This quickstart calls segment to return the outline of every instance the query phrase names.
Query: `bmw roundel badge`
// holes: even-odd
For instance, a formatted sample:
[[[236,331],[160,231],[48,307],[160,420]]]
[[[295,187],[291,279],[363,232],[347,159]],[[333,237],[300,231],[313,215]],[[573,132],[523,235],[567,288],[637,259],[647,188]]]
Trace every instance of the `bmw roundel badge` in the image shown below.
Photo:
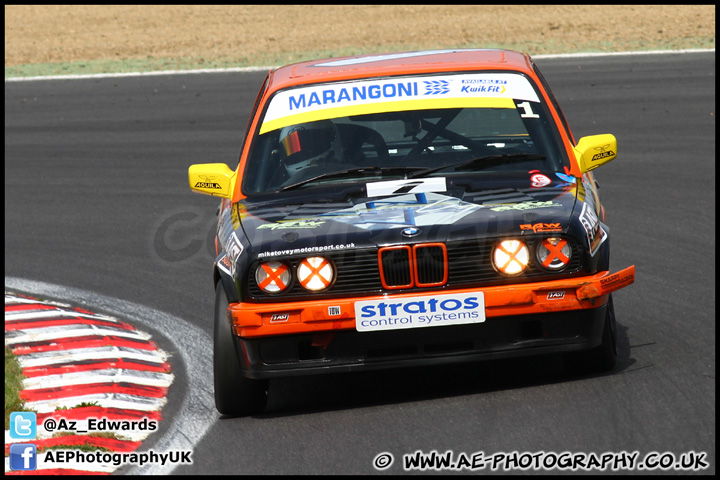
[[[401,231],[402,236],[410,237],[414,236],[420,233],[420,229],[415,227],[407,227]]]

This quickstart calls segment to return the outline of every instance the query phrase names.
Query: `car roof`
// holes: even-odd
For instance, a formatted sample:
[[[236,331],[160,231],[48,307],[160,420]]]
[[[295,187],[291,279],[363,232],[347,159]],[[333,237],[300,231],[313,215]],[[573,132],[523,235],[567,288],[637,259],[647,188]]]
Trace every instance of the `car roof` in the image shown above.
[[[532,64],[529,56],[512,50],[492,49],[453,49],[451,50],[432,50],[363,55],[306,61],[281,67],[271,72],[268,84],[268,91],[273,91],[292,86],[304,84],[357,79],[380,76],[390,76],[408,74],[420,74],[455,71],[494,70],[512,70],[524,72],[532,75]]]

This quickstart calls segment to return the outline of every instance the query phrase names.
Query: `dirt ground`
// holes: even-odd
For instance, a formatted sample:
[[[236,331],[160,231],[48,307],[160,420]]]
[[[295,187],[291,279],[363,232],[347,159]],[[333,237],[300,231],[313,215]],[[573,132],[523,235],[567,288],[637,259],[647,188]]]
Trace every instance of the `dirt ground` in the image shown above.
[[[95,61],[112,62],[137,60],[152,68],[220,66],[273,65],[313,58],[371,52],[436,48],[505,47],[536,54],[587,51],[612,51],[715,47],[715,5],[600,6],[394,5],[295,6],[291,5],[187,6],[128,6],[5,5],[5,67],[9,67],[28,64]]]

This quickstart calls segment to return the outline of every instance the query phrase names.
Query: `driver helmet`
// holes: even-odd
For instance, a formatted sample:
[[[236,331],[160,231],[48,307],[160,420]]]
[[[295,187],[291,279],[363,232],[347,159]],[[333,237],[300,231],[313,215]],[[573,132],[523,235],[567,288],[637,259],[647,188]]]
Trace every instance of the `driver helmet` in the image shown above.
[[[321,120],[313,122],[304,123],[282,128],[279,137],[279,142],[285,154],[285,167],[291,176],[303,169],[314,166],[335,162],[340,162],[343,157],[341,139],[337,128],[331,120]]]

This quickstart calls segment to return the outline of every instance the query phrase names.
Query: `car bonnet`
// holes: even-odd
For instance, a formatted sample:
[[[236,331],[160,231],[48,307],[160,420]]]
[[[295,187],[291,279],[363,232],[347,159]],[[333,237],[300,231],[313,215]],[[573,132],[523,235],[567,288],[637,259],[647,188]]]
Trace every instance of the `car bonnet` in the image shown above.
[[[476,188],[470,183],[449,182],[435,177],[421,181],[368,182],[366,186],[366,196],[358,197],[339,194],[335,196],[300,195],[267,201],[255,202],[247,198],[237,205],[241,226],[252,249],[258,252],[284,251],[302,253],[302,249],[338,249],[380,246],[397,243],[444,242],[469,238],[485,238],[533,232],[566,232],[578,194],[582,189],[573,177],[558,173],[537,173],[522,184],[495,182],[491,188]]]

